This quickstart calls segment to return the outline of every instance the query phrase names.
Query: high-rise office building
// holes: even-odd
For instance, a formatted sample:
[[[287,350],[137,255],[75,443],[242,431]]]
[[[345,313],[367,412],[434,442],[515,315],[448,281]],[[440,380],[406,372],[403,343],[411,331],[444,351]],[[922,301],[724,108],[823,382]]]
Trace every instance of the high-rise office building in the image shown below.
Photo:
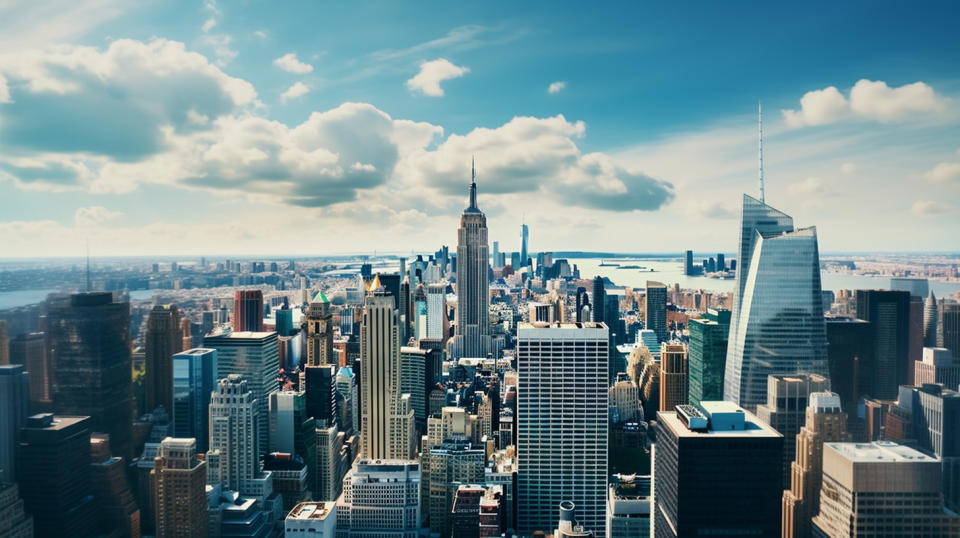
[[[233,330],[237,332],[263,332],[264,302],[262,290],[238,290],[235,292],[234,307],[232,325]]]
[[[924,347],[923,352],[923,360],[914,362],[915,380],[915,386],[921,386],[925,384],[936,383],[942,384],[947,387],[960,387],[960,357],[956,361],[949,349],[943,348],[936,348]]]
[[[665,342],[668,338],[668,332],[666,319],[667,289],[665,284],[658,282],[646,281],[646,303],[645,312],[646,328],[655,331],[659,342]],[[609,324],[610,320],[606,320]]]
[[[314,499],[326,501],[335,501],[341,493],[343,477],[350,465],[349,449],[345,445],[346,437],[344,433],[337,428],[336,424],[326,426],[322,425],[316,427],[314,432],[315,444],[315,455],[316,478],[315,482],[311,487]]]
[[[592,312],[592,321],[598,323],[604,322],[606,298],[604,279],[600,276],[596,276],[593,280],[592,285],[592,294],[591,298],[593,311]]]
[[[218,380],[217,353],[215,349],[195,348],[173,355],[173,405],[172,410],[173,436],[180,438],[194,438],[196,442],[196,450],[201,453],[206,452],[209,438],[209,418],[208,409],[212,393]]]
[[[685,250],[684,276],[694,276],[693,250]]]
[[[908,369],[912,366],[909,356],[910,291],[871,290],[856,290],[857,318],[871,322],[873,333],[873,380],[870,395],[880,399],[894,399],[897,395],[897,387],[901,384],[908,384]]]
[[[927,278],[908,277],[894,277],[890,279],[889,289],[896,291],[904,291],[909,292],[911,296],[923,298],[928,295],[929,287],[929,283]]]
[[[9,483],[0,481],[0,513],[3,517],[0,521],[0,536],[7,538],[34,538],[33,517],[27,514],[24,508],[24,503],[20,496],[19,489],[16,483]]]
[[[849,416],[855,416],[858,402],[863,397],[873,395],[873,365],[874,335],[873,326],[870,322],[850,317],[830,317],[826,318],[828,368],[831,388],[841,399],[842,407]]]
[[[400,351],[396,313],[391,296],[379,291],[367,296],[364,308],[360,339],[361,343],[361,434],[362,452],[365,458],[376,460],[385,459],[410,459],[414,441],[413,409],[404,409],[404,403],[409,406],[409,396],[405,400],[400,393]],[[403,423],[405,419],[409,419],[409,425]]]
[[[115,301],[110,292],[86,292],[48,301],[48,323],[53,381],[53,408],[65,415],[90,416],[90,430],[109,434],[114,452],[128,461],[132,458],[132,429],[134,406],[131,372],[132,368],[129,341],[130,312],[129,303]]]
[[[259,422],[258,453],[265,454],[269,452],[269,425],[267,419],[269,400],[269,394],[279,389],[278,335],[274,332],[226,332],[207,336],[204,341],[205,347],[217,350],[217,376],[222,379],[234,374],[242,376],[247,385],[258,408],[258,415],[265,418]]]
[[[458,234],[456,278],[457,304],[457,324],[455,338],[453,345],[453,358],[470,357],[485,358],[488,353],[494,352],[491,334],[489,310],[489,259],[486,218],[483,212],[478,208],[475,178],[475,173],[470,188],[470,204],[462,213]]]
[[[528,249],[529,229],[525,223],[521,223],[521,240],[520,261],[520,265],[513,268],[518,271],[522,267],[527,265],[529,257]]]
[[[335,365],[325,365],[321,366],[305,366],[302,376],[303,380],[303,390],[305,394],[306,416],[316,419],[318,425],[323,424],[339,424],[338,400],[336,383],[337,369]]]
[[[460,485],[456,491],[450,517],[453,538],[473,538],[496,537],[502,536],[505,529],[504,520],[505,499],[503,488],[497,485]]]
[[[103,535],[119,534],[123,536],[139,536],[141,525],[141,513],[130,489],[127,484],[127,467],[121,458],[111,455],[109,436],[104,434],[92,434],[90,448],[91,487],[97,503],[98,523],[98,534]]]
[[[703,317],[689,320],[688,368],[689,372],[688,399],[690,404],[698,404],[702,401],[710,401],[721,400],[723,396],[723,380],[728,341],[731,311],[722,309],[708,309]]]
[[[757,415],[760,420],[769,425],[784,436],[784,456],[782,469],[785,483],[789,482],[791,462],[795,460],[795,438],[804,424],[810,394],[830,390],[830,382],[826,377],[815,374],[791,374],[789,375],[769,375],[766,402],[757,408]]]
[[[943,303],[939,309],[939,316],[938,345],[950,350],[955,358],[960,358],[960,303]]]
[[[932,289],[924,307],[924,347],[938,347],[938,341],[937,332],[939,324],[939,315],[937,303],[935,296]]]
[[[724,379],[724,398],[751,410],[766,400],[767,376],[774,374],[790,374],[799,372],[827,374],[826,333],[823,314],[819,259],[816,229],[812,227],[794,230],[791,218],[745,194],[743,209],[740,259],[744,262],[739,266]]]
[[[846,430],[847,416],[842,410],[840,398],[837,394],[828,392],[815,392],[810,395],[805,414],[805,423],[796,438],[795,449],[795,460],[791,462],[789,489],[784,491],[782,502],[782,538],[807,538],[811,536],[811,520],[819,512],[822,475],[822,458],[824,442],[844,442],[849,440],[849,435]]]
[[[46,335],[42,332],[33,332],[29,333],[23,333],[10,340],[9,347],[11,364],[21,364],[30,377],[30,401],[31,409],[35,411],[49,410],[52,404],[50,387],[51,381],[50,368],[47,355]]]
[[[636,475],[616,475],[611,476],[608,492],[606,525],[608,538],[628,538],[646,536],[650,536],[652,511],[652,492],[650,476]]]
[[[608,328],[600,323],[522,324],[518,325],[518,376],[517,401],[518,437],[517,441],[519,530],[525,532],[552,528],[556,520],[556,508],[562,501],[572,501],[577,505],[583,525],[601,535],[605,532],[608,425],[607,365],[608,361]]]
[[[661,347],[659,397],[659,410],[664,411],[674,410],[676,406],[688,403],[688,356],[687,347],[682,344],[669,344],[663,343]]]
[[[337,394],[337,407],[340,413],[339,425],[348,436],[359,431],[360,410],[359,409],[359,397],[355,374],[352,367],[341,367],[338,372],[336,380]]]
[[[158,538],[193,537],[206,537],[208,524],[208,505],[206,491],[207,463],[196,459],[197,447],[196,440],[192,438],[180,438],[168,437],[162,441],[154,462],[154,467],[150,474],[155,506],[155,527]]]
[[[145,375],[146,389],[145,410],[150,411],[161,405],[170,413],[173,407],[173,355],[182,351],[183,336],[180,325],[181,317],[179,309],[174,305],[158,305],[153,307],[148,317],[145,341]]]
[[[21,431],[19,461],[20,471],[19,484],[26,511],[34,517],[34,529],[36,537],[89,537],[95,535],[97,523],[97,510],[90,479],[90,418],[86,417],[55,416],[51,414],[39,414],[28,418],[24,427]]]
[[[813,536],[956,536],[960,531],[960,518],[944,513],[940,490],[940,462],[913,449],[887,441],[869,443],[825,443],[823,450],[823,473],[819,512],[813,520]]]
[[[210,446],[205,459],[208,464],[208,484],[220,484],[243,495],[261,496],[270,478],[260,474],[260,423],[264,421],[258,403],[246,380],[241,375],[231,374],[218,381],[217,390],[213,393],[210,405]]]
[[[273,491],[281,497],[284,513],[290,510],[299,503],[311,499],[311,494],[308,467],[303,457],[290,453],[272,452],[262,458],[262,469],[271,475]]]
[[[434,350],[415,347],[402,347],[400,351],[401,364],[400,383],[400,392],[410,394],[410,400],[418,430],[422,435],[426,430],[427,406],[429,390],[435,385],[435,379],[439,374],[440,361],[439,356]]]
[[[682,405],[675,411],[657,412],[657,430],[653,461],[655,537],[660,538],[681,536],[712,535],[739,536],[777,536],[780,531],[780,497],[782,493],[782,462],[783,436],[762,422],[754,415],[730,402],[701,402],[700,406]]]
[[[25,372],[23,366],[18,364],[14,365],[0,365],[0,482],[17,482],[17,455],[20,433],[29,414],[30,405],[29,374]]]
[[[718,253],[716,259],[716,270],[721,272],[726,270],[726,266],[725,255],[722,253]]]
[[[343,482],[343,493],[337,500],[337,536],[341,538],[364,537],[416,538],[420,536],[421,507],[420,490],[420,465],[414,461],[364,459],[359,461],[350,469]]]
[[[306,482],[310,484],[311,490],[316,479],[316,420],[307,413],[306,399],[303,392],[293,391],[279,391],[270,394],[269,414],[270,436],[270,454],[278,453],[299,456],[306,465]]]
[[[447,318],[446,299],[446,283],[432,283],[427,286],[426,291],[426,332],[424,338],[446,341],[449,329],[449,322]]]
[[[429,526],[432,532],[445,536],[450,535],[452,528],[450,515],[453,505],[455,495],[460,485],[481,483],[484,478],[484,471],[486,459],[485,449],[481,446],[476,445],[467,439],[454,437],[448,439],[430,449],[429,467],[422,471],[422,479],[428,479],[429,497]]]

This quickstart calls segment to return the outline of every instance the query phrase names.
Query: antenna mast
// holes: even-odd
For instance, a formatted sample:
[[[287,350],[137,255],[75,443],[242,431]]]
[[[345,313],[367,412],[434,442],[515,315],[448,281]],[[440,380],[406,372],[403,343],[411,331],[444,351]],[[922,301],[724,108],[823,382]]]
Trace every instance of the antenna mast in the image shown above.
[[[760,198],[762,203],[765,203],[764,175],[763,154],[763,141],[762,118],[762,101],[758,101],[758,134],[759,156],[759,176]]]

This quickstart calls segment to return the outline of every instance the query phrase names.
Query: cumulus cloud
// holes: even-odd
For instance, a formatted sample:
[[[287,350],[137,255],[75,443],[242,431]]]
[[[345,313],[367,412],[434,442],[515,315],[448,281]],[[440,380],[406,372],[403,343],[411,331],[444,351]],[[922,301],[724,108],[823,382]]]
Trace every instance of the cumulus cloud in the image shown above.
[[[312,72],[313,66],[309,64],[302,62],[297,58],[295,53],[291,52],[284,55],[274,60],[273,64],[283,70],[295,74],[306,74]]]
[[[90,206],[78,208],[75,213],[75,222],[78,227],[84,227],[95,226],[114,219],[121,217],[124,213],[109,210],[102,206]]]
[[[209,17],[204,23],[201,28],[203,32],[208,32],[216,26],[217,20],[213,17]]]
[[[0,132],[0,144],[9,148],[28,148],[35,151],[66,152],[85,152],[127,160],[155,153],[161,149],[164,127],[180,134],[193,128],[191,118],[197,115],[215,117],[255,103],[257,95],[251,83],[227,75],[200,54],[187,51],[182,43],[158,39],[146,43],[132,40],[116,40],[104,51],[92,47],[65,45],[0,56],[0,73],[7,81],[11,102],[2,107],[4,128]]]
[[[309,92],[309,88],[304,83],[300,82],[296,82],[281,95],[281,101],[285,102],[291,99],[294,99],[303,96]]]
[[[934,91],[930,86],[922,82],[917,82],[897,87],[890,87],[883,81],[872,81],[862,78],[851,88],[848,99],[834,86],[808,92],[801,98],[799,110],[782,110],[786,123],[791,127],[817,126],[834,123],[847,118],[855,118],[886,123],[907,120],[944,111],[948,106],[948,100]]]
[[[548,90],[547,90],[549,94],[555,94],[560,92],[566,88],[567,83],[564,81],[557,81],[552,83],[548,86]]]
[[[400,173],[414,184],[450,195],[462,194],[467,181],[466,165],[474,155],[477,160],[478,182],[484,193],[505,194],[537,192],[571,205],[616,211],[654,210],[673,199],[675,191],[670,183],[653,178],[638,171],[625,169],[612,158],[602,153],[581,154],[575,140],[585,135],[584,122],[569,122],[561,115],[550,118],[517,117],[497,129],[477,128],[465,135],[451,135],[433,151],[418,151],[403,161]]]
[[[938,164],[933,168],[924,174],[924,178],[930,181],[941,183],[960,183],[960,163],[949,163],[945,162]]]
[[[940,215],[947,214],[952,212],[952,207],[946,204],[937,201],[921,200],[914,203],[910,211],[915,215],[922,217],[932,217]]]
[[[413,92],[419,92],[428,96],[439,97],[444,95],[444,91],[440,84],[445,80],[458,78],[469,72],[469,68],[455,65],[446,59],[441,58],[436,60],[421,62],[419,73],[406,82],[407,88]]]

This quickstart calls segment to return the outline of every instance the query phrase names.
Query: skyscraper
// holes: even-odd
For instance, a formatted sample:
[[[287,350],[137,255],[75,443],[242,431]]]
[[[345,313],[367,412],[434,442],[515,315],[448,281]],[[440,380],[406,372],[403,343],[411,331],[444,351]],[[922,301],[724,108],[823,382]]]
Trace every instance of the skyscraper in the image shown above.
[[[208,504],[205,489],[206,485],[207,463],[196,459],[197,446],[194,438],[179,438],[167,437],[161,443],[151,473],[151,480],[155,505],[156,532],[158,538],[206,537],[208,524]]]
[[[658,282],[646,281],[646,305],[645,312],[646,328],[655,331],[659,342],[665,342],[668,338],[668,334],[666,318],[667,290],[665,284]]]
[[[938,335],[938,344],[952,352],[954,357],[960,358],[960,303],[945,303],[941,306],[939,314],[940,320]]]
[[[34,332],[21,334],[10,340],[10,364],[22,364],[30,377],[30,405],[35,412],[49,409],[51,405],[51,392],[50,388],[51,380],[50,367],[47,355],[46,335],[42,332]]]
[[[0,482],[17,482],[17,454],[20,434],[20,430],[24,425],[29,412],[29,374],[25,372],[22,365],[9,365],[0,365]]]
[[[323,424],[328,425],[339,424],[338,402],[336,382],[337,368],[333,365],[324,365],[322,366],[306,366],[302,377],[304,381],[302,389],[305,393],[305,408],[306,416],[313,417],[319,425]]]
[[[463,438],[450,438],[430,449],[429,468],[421,472],[429,474],[429,525],[432,532],[438,533],[442,536],[448,536],[452,530],[450,513],[458,486],[465,484],[475,484],[483,481],[486,457],[483,447],[472,444],[470,440]]]
[[[419,464],[411,461],[362,459],[356,462],[343,480],[343,494],[337,499],[337,536],[342,538],[363,537],[383,537],[414,538],[420,535],[421,508],[420,495],[420,473]]]
[[[259,332],[263,331],[264,302],[263,298],[263,294],[261,290],[237,290],[235,293],[234,308],[232,323],[233,330],[238,332],[242,331]]]
[[[153,307],[148,317],[145,341],[145,370],[146,389],[145,410],[149,412],[161,405],[169,412],[173,411],[173,355],[182,351],[183,336],[180,325],[181,314],[175,305],[158,305]]]
[[[891,400],[897,398],[897,386],[908,383],[908,370],[911,366],[909,352],[910,292],[906,291],[872,290],[856,290],[857,318],[871,322],[873,331],[874,355],[873,369],[874,377],[870,393],[874,398]]]
[[[86,417],[55,416],[51,414],[39,414],[28,418],[20,436],[20,490],[27,512],[34,515],[34,528],[36,537],[88,537],[94,535],[97,517],[96,506],[90,480],[90,419]]]
[[[88,292],[74,294],[66,298],[56,298],[48,302],[48,324],[53,376],[53,405],[59,414],[89,416],[89,429],[109,434],[114,452],[129,461],[132,456],[132,428],[134,404],[131,373],[131,354],[129,344],[130,311],[128,302],[116,302],[110,292]]]
[[[0,532],[3,536],[11,538],[30,538],[34,537],[33,517],[28,515],[24,509],[24,504],[20,496],[17,484],[2,482],[0,486],[0,511],[3,515],[3,519],[0,523]]]
[[[477,206],[475,172],[470,188],[470,204],[462,213],[458,235],[456,272],[457,308],[457,328],[453,348],[453,358],[470,357],[479,357],[484,358],[493,351],[489,314],[489,284],[488,279],[489,261],[486,217]]]
[[[686,404],[688,400],[688,367],[687,346],[680,344],[663,344],[661,347],[659,399],[659,411],[671,411],[678,405]]]
[[[304,322],[306,329],[306,346],[307,350],[306,365],[315,366],[330,364],[337,364],[333,352],[333,332],[332,315],[329,311],[329,301],[321,290],[315,294],[306,311]]]
[[[173,355],[173,405],[172,409],[173,433],[175,437],[196,439],[196,451],[206,453],[209,437],[209,417],[208,410],[212,391],[214,390],[218,380],[217,353],[215,349],[195,348]]]
[[[954,360],[951,352],[945,348],[934,348],[924,347],[923,352],[923,360],[914,362],[915,378],[915,386],[922,386],[929,383],[940,383],[947,387],[960,387],[960,359]]]
[[[723,380],[730,321],[730,310],[720,310],[708,309],[704,317],[689,320],[690,340],[688,350],[689,389],[688,399],[690,404],[696,405],[703,401],[721,400],[723,396]]]
[[[401,371],[397,321],[393,298],[380,290],[367,296],[364,307],[360,338],[361,344],[361,434],[362,452],[365,458],[376,460],[387,459],[406,459],[410,457],[409,450],[397,451],[395,447],[404,446],[412,448],[413,438],[413,409],[403,409],[403,400],[400,390]],[[409,431],[399,431],[406,425],[400,424],[409,413]],[[405,401],[409,407],[409,397]]]
[[[593,279],[592,288],[592,321],[598,323],[604,322],[606,298],[604,282],[604,278],[598,275]]]
[[[686,250],[685,253],[684,276],[694,276],[693,250]]]
[[[768,386],[766,402],[758,406],[757,411],[758,418],[775,429],[784,436],[784,446],[783,471],[785,483],[789,481],[791,463],[795,458],[795,439],[805,421],[805,414],[808,408],[808,401],[811,393],[828,391],[830,387],[829,379],[815,374],[791,374],[789,375],[768,375]]]
[[[608,360],[608,328],[600,323],[581,323],[537,324],[521,323],[518,327],[518,380],[517,398],[518,440],[517,444],[519,527],[521,532],[554,528],[557,506],[564,501],[575,502],[583,526],[601,535],[605,535],[608,426],[607,364]]]
[[[522,267],[527,265],[529,257],[528,248],[529,231],[528,227],[525,223],[521,223],[521,239],[520,262],[519,266],[514,268],[518,270]]]
[[[228,489],[239,492],[243,495],[258,496],[266,489],[270,479],[259,472],[260,454],[260,422],[268,422],[260,412],[260,408],[246,380],[241,375],[231,374],[218,381],[217,390],[213,393],[210,405],[210,448],[205,459],[208,464],[208,484],[221,484]]]
[[[449,324],[447,317],[446,296],[447,283],[432,283],[427,286],[426,293],[426,333],[422,338],[437,339],[445,342],[448,336]]]
[[[932,289],[924,307],[924,347],[937,347],[938,344],[937,331],[939,323],[939,316],[936,298]]]
[[[823,474],[819,513],[813,518],[814,536],[956,536],[960,531],[960,518],[944,514],[940,486],[940,462],[913,449],[887,441],[868,443],[825,443],[823,450]]]
[[[782,538],[806,538],[811,536],[811,519],[819,512],[822,475],[823,442],[841,442],[849,440],[849,435],[846,430],[846,415],[842,410],[839,396],[829,392],[815,392],[810,395],[808,405],[805,412],[805,423],[796,438],[795,448],[794,452],[796,456],[790,467],[790,489],[784,491],[782,505],[783,520],[782,527]]]
[[[782,436],[755,416],[730,402],[702,402],[699,407],[688,405],[678,406],[677,411],[657,412],[657,441],[654,451],[654,527],[657,538],[700,535],[751,536],[777,536],[781,527],[780,514],[780,499],[782,492]]]
[[[206,347],[217,350],[217,376],[222,379],[234,374],[241,375],[258,407],[258,415],[264,419],[259,421],[258,451],[261,455],[269,452],[269,426],[267,418],[269,402],[269,394],[279,389],[278,337],[276,332],[226,332],[208,336],[204,340]]]
[[[866,321],[849,317],[827,317],[825,321],[828,341],[828,369],[831,388],[841,398],[841,406],[850,417],[855,416],[858,399],[872,394],[873,380],[873,360],[874,336],[872,323]],[[848,423],[848,427],[854,426]]]
[[[731,322],[731,328],[724,379],[724,398],[751,410],[766,400],[767,376],[773,374],[810,373],[827,374],[825,323],[823,315],[819,260],[816,229],[812,227],[794,230],[790,217],[744,194],[741,234],[740,258]]]

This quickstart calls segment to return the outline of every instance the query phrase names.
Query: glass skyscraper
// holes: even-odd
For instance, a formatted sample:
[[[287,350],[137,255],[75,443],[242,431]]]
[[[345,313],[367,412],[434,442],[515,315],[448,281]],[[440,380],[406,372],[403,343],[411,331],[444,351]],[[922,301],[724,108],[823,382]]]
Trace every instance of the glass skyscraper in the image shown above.
[[[773,374],[808,373],[827,374],[826,345],[826,332],[823,314],[818,247],[815,227],[794,230],[790,217],[745,194],[743,205],[739,267],[738,271],[724,380],[724,398],[752,411],[766,400],[767,376]]]
[[[689,403],[695,405],[703,401],[711,401],[722,400],[723,394],[724,362],[726,358],[731,312],[724,309],[717,310],[709,309],[703,318],[691,319],[689,324],[690,340],[688,349],[689,389]]]
[[[195,438],[197,443],[196,447],[199,452],[206,452],[209,438],[209,418],[208,409],[212,392],[215,388],[218,377],[217,364],[217,353],[215,349],[195,348],[173,355],[173,418],[174,438]]]

